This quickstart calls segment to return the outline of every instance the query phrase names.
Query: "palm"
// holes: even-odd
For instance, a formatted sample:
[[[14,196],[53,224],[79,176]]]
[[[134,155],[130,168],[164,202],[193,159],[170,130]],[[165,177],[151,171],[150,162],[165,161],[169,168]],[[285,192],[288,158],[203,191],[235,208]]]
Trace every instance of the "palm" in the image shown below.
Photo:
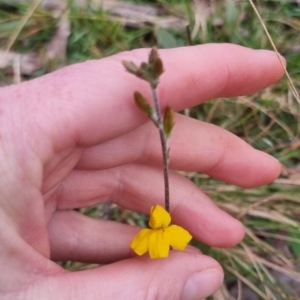
[[[8,128],[3,134],[4,147],[8,152],[2,151],[3,173],[10,174],[0,185],[0,191],[4,191],[0,204],[0,212],[8,217],[2,218],[0,238],[10,251],[2,253],[0,261],[2,271],[0,282],[11,285],[21,294],[24,283],[32,288],[32,299],[47,289],[48,284],[53,285],[52,295],[64,295],[63,299],[82,299],[83,294],[74,292],[74,286],[84,282],[85,295],[89,300],[100,296],[107,300],[124,293],[131,299],[135,289],[125,291],[114,284],[117,276],[119,282],[133,281],[147,292],[148,282],[144,277],[155,273],[157,267],[172,275],[179,283],[177,287],[179,292],[187,276],[178,271],[185,256],[185,271],[208,268],[219,268],[213,260],[203,256],[195,263],[195,255],[174,253],[166,260],[158,262],[142,258],[123,259],[133,257],[128,244],[138,229],[133,227],[106,221],[90,219],[78,213],[73,209],[96,204],[110,200],[130,209],[146,213],[152,204],[163,204],[163,190],[160,147],[156,129],[135,107],[132,100],[133,90],[139,90],[145,95],[150,95],[147,85],[124,71],[121,64],[121,59],[145,60],[148,51],[142,50],[132,53],[125,53],[108,59],[81,64],[66,68],[46,77],[5,90],[2,110],[10,112],[1,119],[2,128]],[[177,110],[193,106],[213,97],[230,96],[253,93],[273,83],[283,74],[276,56],[230,45],[208,45],[204,46],[161,51],[166,70],[159,90],[163,107],[168,102]],[[273,159],[258,152],[231,134],[218,127],[177,115],[171,143],[171,168],[175,170],[200,171],[234,184],[251,187],[271,182],[277,175],[280,167]],[[199,189],[186,179],[173,172],[170,176],[171,212],[173,221],[189,230],[194,237],[212,246],[227,247],[238,243],[243,235],[243,228],[240,223],[219,209]],[[99,263],[117,262],[108,266],[78,273],[66,273],[54,263],[50,261],[49,256],[54,260],[74,260]],[[13,127],[7,116],[15,116],[16,122]],[[10,260],[6,257],[9,252],[18,253]],[[224,72],[215,72],[215,65]],[[16,274],[6,277],[6,272]],[[99,276],[103,279],[99,287]]]

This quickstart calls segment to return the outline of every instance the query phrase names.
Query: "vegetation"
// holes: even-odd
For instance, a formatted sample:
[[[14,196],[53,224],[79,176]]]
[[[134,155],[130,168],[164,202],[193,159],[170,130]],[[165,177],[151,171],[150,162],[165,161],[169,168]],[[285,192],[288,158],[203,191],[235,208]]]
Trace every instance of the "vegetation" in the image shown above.
[[[243,189],[209,178],[203,174],[193,173],[186,174],[210,196],[221,207],[241,220],[246,227],[246,239],[234,249],[221,249],[211,248],[194,241],[196,245],[205,253],[214,257],[222,264],[226,273],[225,286],[210,299],[231,299],[227,291],[236,290],[236,299],[245,299],[242,294],[254,292],[257,297],[248,299],[300,299],[300,293],[300,168],[300,125],[299,104],[293,95],[289,82],[284,78],[275,85],[253,96],[213,100],[185,112],[192,117],[216,124],[234,133],[256,148],[275,156],[283,164],[283,170],[280,178],[270,185],[253,189]],[[153,21],[133,25],[121,18],[89,5],[84,9],[76,6],[75,1],[70,2],[67,8],[67,16],[71,28],[67,43],[66,57],[61,59],[43,60],[35,71],[23,76],[23,80],[41,75],[60,67],[65,59],[64,63],[69,64],[89,59],[105,57],[120,51],[153,46],[167,48],[212,42],[230,42],[253,48],[271,49],[270,41],[248,1],[218,0],[207,2],[209,6],[193,9],[190,0],[154,1],[135,0],[134,3],[146,4],[158,9],[159,15]],[[38,7],[29,15],[32,5],[6,0],[0,0],[0,48],[23,53],[35,53],[40,59],[46,55],[48,43],[55,34],[60,21],[66,14],[65,8],[57,16],[51,11]],[[269,31],[278,50],[287,59],[288,65],[287,69],[298,91],[300,86],[300,8],[299,1],[264,1],[256,1],[256,6]],[[111,204],[109,214],[111,218],[121,222],[143,226],[148,222],[146,217]],[[82,213],[95,217],[107,216],[107,205],[82,209]],[[160,18],[174,16],[181,22],[181,26],[163,28],[159,22]],[[4,72],[0,72],[0,85],[8,84],[14,80],[11,67],[7,67]],[[75,262],[64,262],[64,266],[72,270],[89,267]]]

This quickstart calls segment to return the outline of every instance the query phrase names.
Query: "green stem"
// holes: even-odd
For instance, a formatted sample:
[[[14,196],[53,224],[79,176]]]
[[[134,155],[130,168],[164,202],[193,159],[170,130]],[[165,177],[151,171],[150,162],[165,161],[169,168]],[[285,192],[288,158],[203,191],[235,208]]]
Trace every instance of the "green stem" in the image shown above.
[[[152,91],[154,102],[155,109],[157,117],[157,121],[160,137],[161,142],[163,159],[164,173],[164,177],[165,199],[165,208],[167,212],[170,212],[170,202],[169,197],[170,199],[169,186],[169,156],[168,151],[169,153],[168,144],[168,139],[165,134],[164,129],[163,120],[158,96],[157,91],[156,89],[152,87]]]

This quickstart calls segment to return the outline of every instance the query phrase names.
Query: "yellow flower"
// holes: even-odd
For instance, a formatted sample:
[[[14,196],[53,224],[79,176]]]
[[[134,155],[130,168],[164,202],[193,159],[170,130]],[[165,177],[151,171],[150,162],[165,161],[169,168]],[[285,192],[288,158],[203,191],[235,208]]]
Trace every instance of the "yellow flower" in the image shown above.
[[[141,229],[140,231],[131,242],[130,246],[137,255],[142,255],[149,251],[149,254],[152,259],[159,258],[163,258],[168,257],[170,248],[170,246],[178,250],[184,250],[192,238],[188,231],[179,226],[175,225],[170,225],[171,221],[171,217],[169,213],[162,207],[159,205],[151,206],[149,225],[152,229]]]

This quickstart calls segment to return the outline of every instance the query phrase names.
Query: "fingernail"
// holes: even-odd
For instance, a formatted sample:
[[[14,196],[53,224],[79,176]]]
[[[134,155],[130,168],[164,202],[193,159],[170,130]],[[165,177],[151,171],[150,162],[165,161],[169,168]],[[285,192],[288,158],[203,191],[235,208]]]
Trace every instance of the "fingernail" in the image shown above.
[[[187,246],[184,251],[190,253],[198,253],[196,254],[202,253],[200,250],[200,249],[190,245],[187,245]]]
[[[278,177],[280,172],[281,172],[282,166],[280,162],[274,157],[270,155],[269,154],[259,150],[256,150],[260,153],[258,154],[261,155],[265,156],[266,159],[264,164],[267,166],[270,166],[272,163],[273,165],[277,170],[278,174]],[[261,166],[263,167],[262,164]]]
[[[272,50],[262,49],[258,49],[257,51],[269,53],[274,53],[272,54],[276,53]]]
[[[270,54],[271,52],[273,55],[277,55],[275,51],[271,50],[262,49],[258,49],[257,51],[262,52]],[[279,55],[281,60],[284,64],[285,65],[286,65],[286,61],[284,57],[279,53]]]
[[[265,152],[260,150],[255,150],[260,154],[258,155],[263,155],[268,159],[273,162],[275,162],[280,164],[278,160],[276,158]]]
[[[218,270],[212,269],[202,272],[194,273],[188,280],[186,283],[182,293],[181,300],[198,300],[207,297],[211,295],[218,290],[222,283],[223,276]]]

